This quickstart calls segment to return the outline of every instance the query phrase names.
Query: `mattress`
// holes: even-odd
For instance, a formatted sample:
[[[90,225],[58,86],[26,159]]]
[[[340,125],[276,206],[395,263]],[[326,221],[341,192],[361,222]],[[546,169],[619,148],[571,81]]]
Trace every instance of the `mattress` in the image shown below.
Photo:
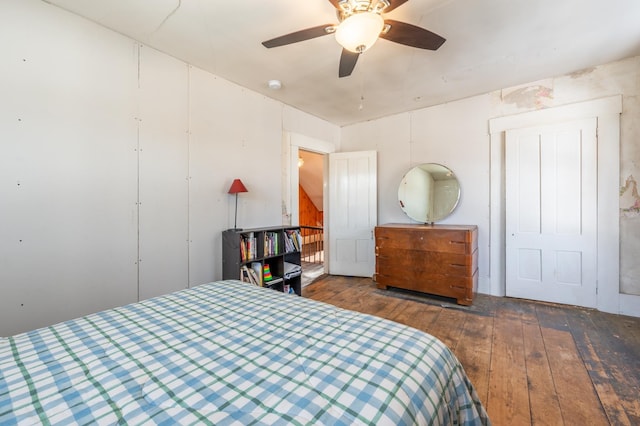
[[[0,340],[0,424],[119,424],[312,425],[337,425],[490,424],[485,411],[458,360],[442,342],[425,333],[381,318],[345,310],[327,304],[231,280],[215,282],[106,311]]]

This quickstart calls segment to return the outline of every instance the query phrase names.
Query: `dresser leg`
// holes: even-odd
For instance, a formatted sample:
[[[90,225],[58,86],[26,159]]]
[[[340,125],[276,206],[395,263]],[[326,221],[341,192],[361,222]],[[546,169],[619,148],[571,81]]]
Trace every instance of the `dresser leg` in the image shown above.
[[[465,297],[466,298],[460,298],[456,299],[457,303],[457,304],[462,305],[468,306],[472,305],[472,299],[469,299]]]

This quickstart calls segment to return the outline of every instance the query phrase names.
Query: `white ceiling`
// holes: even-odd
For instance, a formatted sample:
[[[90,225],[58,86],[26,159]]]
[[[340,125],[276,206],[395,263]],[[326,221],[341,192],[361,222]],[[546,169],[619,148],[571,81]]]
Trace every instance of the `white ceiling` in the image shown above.
[[[323,24],[337,23],[335,10],[328,0],[42,0],[78,14],[150,46],[226,79],[341,126],[441,103],[541,79],[565,74],[624,58],[640,54],[640,0],[411,0],[389,13],[386,17],[426,28],[448,39],[436,52],[407,47],[382,39],[361,56],[352,75],[341,79],[337,75],[341,48],[331,35],[272,49],[265,49],[260,42],[291,32]],[[280,79],[283,86],[280,91],[272,91],[266,86],[269,79]]]

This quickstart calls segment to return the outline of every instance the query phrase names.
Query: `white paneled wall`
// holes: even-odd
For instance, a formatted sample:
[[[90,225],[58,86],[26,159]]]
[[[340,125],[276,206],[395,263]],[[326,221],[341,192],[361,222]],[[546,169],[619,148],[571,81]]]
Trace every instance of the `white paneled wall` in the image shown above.
[[[0,4],[0,38],[2,42],[0,95],[0,337],[221,278],[221,231],[233,226],[234,198],[226,193],[233,178],[241,178],[250,192],[239,196],[238,227],[257,227],[282,223],[282,132],[293,129],[329,141],[340,138],[337,127],[235,85],[38,0],[3,0]]]
[[[2,42],[0,93],[0,235],[0,335],[44,325],[107,307],[135,301],[137,296],[137,247],[136,202],[137,194],[136,123],[137,47],[132,41],[54,10],[43,3],[6,1],[0,3],[0,38]]]
[[[188,182],[189,166],[189,103],[188,90],[189,70],[187,64],[144,46],[140,46],[139,108],[137,113],[138,143],[136,150],[138,156],[139,178],[138,226],[139,232],[139,298],[144,299],[188,287],[188,242],[189,238],[188,215],[189,186]]]
[[[235,197],[227,193],[233,179],[240,178],[250,192],[238,194],[238,227],[244,228],[281,224],[281,176],[282,104],[248,91],[193,67],[190,73],[190,242],[190,280],[193,285],[221,278],[222,253],[221,231],[234,226]]]

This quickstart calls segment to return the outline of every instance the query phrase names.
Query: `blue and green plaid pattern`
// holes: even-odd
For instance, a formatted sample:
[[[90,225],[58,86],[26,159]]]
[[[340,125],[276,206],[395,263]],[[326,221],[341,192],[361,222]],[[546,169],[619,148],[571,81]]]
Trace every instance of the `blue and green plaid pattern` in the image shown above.
[[[458,361],[442,343],[425,333],[379,318],[336,308],[330,305],[233,281],[219,281],[0,340],[0,424],[120,424],[315,425],[489,424],[486,413]]]

